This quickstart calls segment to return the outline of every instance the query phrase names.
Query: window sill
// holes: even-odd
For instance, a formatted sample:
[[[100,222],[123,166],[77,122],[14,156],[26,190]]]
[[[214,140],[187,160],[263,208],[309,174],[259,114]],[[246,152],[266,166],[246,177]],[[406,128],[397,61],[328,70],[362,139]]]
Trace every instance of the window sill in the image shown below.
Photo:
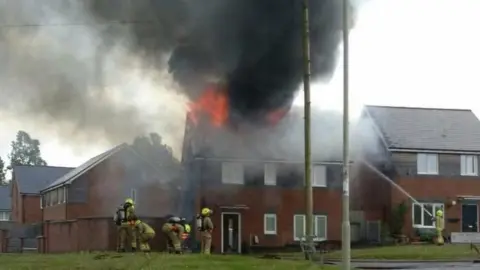
[[[316,242],[322,242],[328,240],[325,238],[314,238],[313,241]],[[294,238],[294,241],[300,242],[301,241],[305,241],[305,239]]]
[[[276,231],[264,231],[264,235],[277,235]]]
[[[431,173],[421,172],[417,172],[417,175],[423,175],[427,176],[432,175],[432,176],[439,175],[438,172],[434,173],[433,172]]]
[[[224,181],[220,182],[225,185],[246,185],[244,183],[240,183],[226,182],[222,182]]]
[[[434,229],[436,228],[435,225],[430,226],[418,225],[414,225],[411,227],[418,229]]]
[[[472,177],[477,177],[480,175],[476,174],[461,174],[461,176]]]
[[[325,185],[312,185],[313,188],[327,188],[327,186]]]

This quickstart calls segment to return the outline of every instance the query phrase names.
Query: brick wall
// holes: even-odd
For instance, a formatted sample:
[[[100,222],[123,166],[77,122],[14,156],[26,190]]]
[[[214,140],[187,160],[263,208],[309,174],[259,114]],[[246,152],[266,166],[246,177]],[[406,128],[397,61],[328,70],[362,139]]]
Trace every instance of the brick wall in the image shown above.
[[[65,221],[59,221],[45,222],[44,227],[43,243],[39,249],[45,253],[53,253],[89,251],[115,250],[117,242],[117,228],[113,222],[112,217],[96,217],[94,218],[80,218],[75,220]],[[152,250],[163,250],[165,247],[165,239],[161,231],[161,227],[164,223],[164,219],[147,217],[141,219],[152,226],[156,232],[156,236],[151,244]]]

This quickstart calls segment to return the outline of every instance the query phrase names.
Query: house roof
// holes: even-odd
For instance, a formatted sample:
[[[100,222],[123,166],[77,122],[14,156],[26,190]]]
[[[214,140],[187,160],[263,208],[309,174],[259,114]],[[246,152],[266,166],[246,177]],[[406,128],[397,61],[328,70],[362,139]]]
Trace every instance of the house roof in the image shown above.
[[[6,185],[0,186],[0,210],[10,210],[11,208],[11,197],[10,192],[11,184]]]
[[[197,126],[187,122],[186,130],[185,140],[193,140],[193,152],[201,157],[210,158],[232,159],[258,161],[283,161],[292,162],[304,160],[304,127],[303,108],[294,108],[275,126],[266,127],[250,126],[240,127],[236,129],[225,127],[215,127],[202,120]],[[333,162],[342,160],[343,138],[343,115],[334,111],[312,110],[311,125],[311,153],[313,162]],[[359,136],[366,132],[374,134],[371,129],[359,128],[364,123],[356,122],[351,124],[352,160],[355,153],[359,153],[361,142],[360,138],[372,138],[375,136]]]
[[[58,177],[48,185],[44,187],[41,191],[44,192],[59,186],[67,184],[71,184],[77,178],[96,166],[116,153],[129,146],[126,144],[121,144],[90,159],[78,167],[61,176]]]
[[[371,117],[382,134],[388,148],[393,149],[431,150],[450,151],[480,151],[480,122],[471,110],[455,109],[421,108],[407,107],[365,106],[366,113]]]
[[[61,176],[64,175],[74,168],[63,167],[41,166],[14,166],[13,169],[14,176],[19,192],[23,194],[38,194],[46,186],[47,186]]]

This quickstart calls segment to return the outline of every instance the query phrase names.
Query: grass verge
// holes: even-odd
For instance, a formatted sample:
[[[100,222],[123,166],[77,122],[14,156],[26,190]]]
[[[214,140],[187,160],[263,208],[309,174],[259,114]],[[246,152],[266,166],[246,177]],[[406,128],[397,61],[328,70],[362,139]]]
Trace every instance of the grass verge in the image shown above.
[[[140,269],[168,269],[225,270],[241,270],[253,269],[266,270],[270,269],[281,270],[296,270],[321,269],[318,265],[307,262],[281,260],[261,259],[244,256],[237,256],[215,255],[208,256],[196,255],[186,255],[178,256],[159,253],[154,253],[148,258],[143,254],[88,253],[82,254],[62,254],[58,255],[42,254],[2,254],[0,261],[0,269],[4,270],[11,269],[19,270],[22,269],[30,269],[34,270],[43,269],[47,269],[51,270],[58,269],[77,269],[120,270],[127,269],[131,270]],[[339,268],[332,266],[326,266],[322,269],[329,270],[335,270]]]
[[[478,259],[479,255],[475,251],[470,249],[470,245],[446,245],[442,246],[428,245],[406,245],[404,246],[400,246],[378,247],[372,248],[352,249],[351,254],[351,259],[367,259],[400,260],[455,260],[474,259]],[[342,251],[336,251],[325,255],[325,259],[341,259]]]

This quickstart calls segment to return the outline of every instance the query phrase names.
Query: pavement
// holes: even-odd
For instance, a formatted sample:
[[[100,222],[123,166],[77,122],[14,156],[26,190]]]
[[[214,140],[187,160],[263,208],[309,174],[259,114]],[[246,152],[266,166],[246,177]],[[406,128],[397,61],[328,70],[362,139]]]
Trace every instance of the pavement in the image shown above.
[[[470,270],[476,270],[480,269],[480,260],[468,260],[446,261],[416,261],[394,260],[352,260],[351,264],[353,268],[360,269],[411,269],[434,270],[447,269]],[[325,261],[325,264],[340,264],[340,261]]]

